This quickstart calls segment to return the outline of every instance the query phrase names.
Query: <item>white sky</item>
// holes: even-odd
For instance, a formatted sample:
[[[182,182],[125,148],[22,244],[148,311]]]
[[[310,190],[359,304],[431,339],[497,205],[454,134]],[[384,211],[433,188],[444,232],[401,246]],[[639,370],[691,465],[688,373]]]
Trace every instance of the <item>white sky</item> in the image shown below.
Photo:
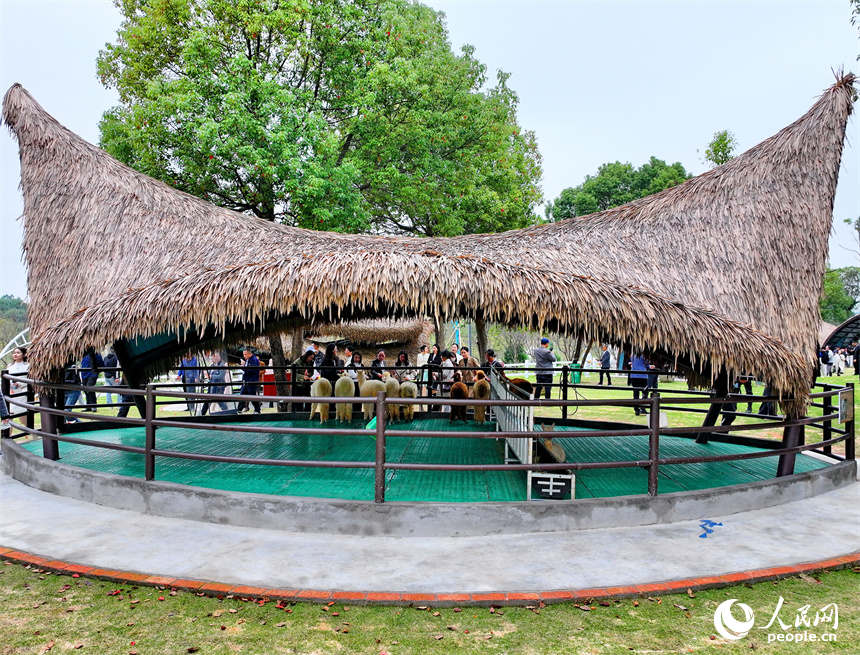
[[[452,45],[475,44],[477,57],[492,71],[500,68],[513,74],[508,83],[520,95],[520,124],[536,133],[543,158],[545,199],[552,200],[567,186],[575,186],[605,162],[618,160],[640,166],[652,155],[672,163],[679,160],[694,175],[706,171],[701,155],[716,130],[733,130],[743,152],[802,116],[834,78],[830,70],[840,68],[858,73],[858,28],[851,25],[849,0],[792,2],[650,2],[515,2],[452,0],[430,0],[428,4],[446,13]],[[94,144],[98,139],[98,122],[103,112],[117,102],[115,94],[102,88],[95,76],[95,60],[99,49],[114,39],[121,17],[109,0],[0,0],[0,93],[19,81],[60,122]],[[19,174],[16,143],[5,129],[0,140],[0,294],[26,295],[26,274],[21,257]],[[860,217],[860,123],[852,116],[837,193],[829,261],[834,268],[860,264],[856,255],[842,246],[852,245],[850,229],[841,221]]]

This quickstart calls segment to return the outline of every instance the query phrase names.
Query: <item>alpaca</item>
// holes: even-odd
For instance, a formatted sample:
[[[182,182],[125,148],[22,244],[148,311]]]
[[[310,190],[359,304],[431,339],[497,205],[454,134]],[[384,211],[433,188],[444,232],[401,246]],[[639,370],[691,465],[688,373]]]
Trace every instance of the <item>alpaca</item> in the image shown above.
[[[525,379],[521,378],[509,378],[508,381],[511,386],[516,388],[516,390],[521,392],[525,395],[524,399],[528,399],[528,395],[529,396],[533,395],[534,389],[532,383]]]
[[[472,389],[472,397],[479,400],[486,400],[490,398],[490,385],[483,371],[478,371],[476,377],[476,381]],[[487,406],[481,405],[474,407],[475,417],[475,421],[480,424],[484,423],[486,419]]]
[[[469,392],[468,387],[461,381],[461,374],[458,372],[454,374],[454,382],[450,390],[450,399],[464,400],[468,398]],[[451,413],[450,422],[457,420],[461,420],[467,422],[466,412],[468,407],[464,405],[451,405]]]
[[[384,381],[386,388],[387,396],[390,398],[396,398],[400,397],[400,384],[398,380],[387,373],[384,376]],[[399,420],[400,406],[395,404],[388,405],[388,416],[393,421]]]
[[[355,392],[353,381],[348,374],[344,374],[335,382],[334,393],[335,397],[352,397]],[[336,406],[336,415],[338,421],[346,421],[348,422],[352,420],[352,403],[338,403]]]
[[[418,395],[418,385],[413,381],[406,380],[400,386],[400,398],[416,398]],[[406,421],[412,421],[414,417],[415,405],[410,404],[402,406],[403,419]]]
[[[379,391],[386,391],[386,386],[382,381],[376,380],[367,380],[363,371],[359,371],[358,378],[360,393],[360,397],[370,397],[375,398]],[[364,419],[368,421],[374,416],[374,403],[365,403],[363,406]]]
[[[318,378],[312,385],[310,391],[311,397],[332,397],[332,386],[330,381],[325,378]],[[321,423],[325,423],[328,419],[329,407],[329,403],[312,403],[311,408],[311,413],[309,418],[312,419],[315,413],[319,410]]]

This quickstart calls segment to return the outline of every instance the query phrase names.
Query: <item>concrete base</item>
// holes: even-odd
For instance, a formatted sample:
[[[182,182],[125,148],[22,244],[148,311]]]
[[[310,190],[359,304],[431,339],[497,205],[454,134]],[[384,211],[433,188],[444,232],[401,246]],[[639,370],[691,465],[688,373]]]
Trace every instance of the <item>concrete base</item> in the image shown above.
[[[477,537],[493,535],[570,532],[581,530],[656,525],[699,519],[708,516],[724,516],[796,502],[845,487],[856,480],[856,461],[846,461],[816,471],[736,486],[657,495],[557,501],[500,503],[384,503],[291,497],[223,491],[112,475],[64,465],[31,453],[13,442],[3,442],[2,472],[27,486],[56,495],[121,510],[160,517],[200,521],[215,524],[307,534],[402,537]]]

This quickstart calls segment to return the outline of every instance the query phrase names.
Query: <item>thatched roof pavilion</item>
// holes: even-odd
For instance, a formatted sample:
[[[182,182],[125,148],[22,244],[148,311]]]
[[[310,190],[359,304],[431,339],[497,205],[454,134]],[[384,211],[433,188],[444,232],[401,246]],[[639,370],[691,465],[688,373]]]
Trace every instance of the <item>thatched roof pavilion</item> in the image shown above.
[[[720,372],[751,372],[783,394],[803,399],[807,393],[818,332],[818,304],[846,124],[855,95],[853,74],[841,76],[798,121],[729,162],[669,190],[590,216],[506,233],[430,239],[324,233],[278,225],[213,206],[126,167],[59,124],[18,84],[3,99],[3,120],[19,142],[24,203],[24,250],[29,271],[30,321],[34,335],[31,364],[34,375],[47,376],[79,354],[85,344],[127,343],[125,366],[151,366],[190,344],[266,331],[291,321],[327,322],[375,317],[471,317],[561,331],[581,331],[586,335],[670,353],[706,382]]]

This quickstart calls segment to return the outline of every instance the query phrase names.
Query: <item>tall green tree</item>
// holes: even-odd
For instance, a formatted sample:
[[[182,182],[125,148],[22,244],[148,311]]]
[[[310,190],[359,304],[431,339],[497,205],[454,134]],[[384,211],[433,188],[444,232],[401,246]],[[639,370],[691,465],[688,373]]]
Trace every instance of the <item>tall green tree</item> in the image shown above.
[[[664,161],[652,156],[649,161],[636,169],[629,163],[614,162],[601,165],[596,176],[588,176],[580,186],[564,189],[554,201],[546,207],[545,213],[548,220],[557,221],[605,210],[660,191],[678,184],[691,177],[680,163],[668,164]]]
[[[860,270],[855,267],[850,267],[845,269],[831,269],[826,271],[824,277],[823,292],[819,307],[821,319],[826,322],[838,325],[850,318],[854,315],[854,307],[859,303],[846,286],[846,281],[853,292],[857,292],[857,277]]]
[[[98,72],[104,85],[118,89],[121,104],[103,115],[100,146],[125,163],[180,189],[235,210],[297,226],[349,232],[384,231],[425,235],[450,235],[523,226],[534,222],[534,208],[540,201],[540,158],[533,134],[517,125],[518,98],[501,72],[492,87],[471,46],[456,54],[451,51],[442,14],[409,0],[113,0],[125,17],[115,42],[99,53]]]
[[[723,130],[715,133],[712,140],[706,148],[704,156],[706,161],[713,167],[726,163],[734,157],[734,152],[738,145],[737,140],[732,132],[727,130]]]

